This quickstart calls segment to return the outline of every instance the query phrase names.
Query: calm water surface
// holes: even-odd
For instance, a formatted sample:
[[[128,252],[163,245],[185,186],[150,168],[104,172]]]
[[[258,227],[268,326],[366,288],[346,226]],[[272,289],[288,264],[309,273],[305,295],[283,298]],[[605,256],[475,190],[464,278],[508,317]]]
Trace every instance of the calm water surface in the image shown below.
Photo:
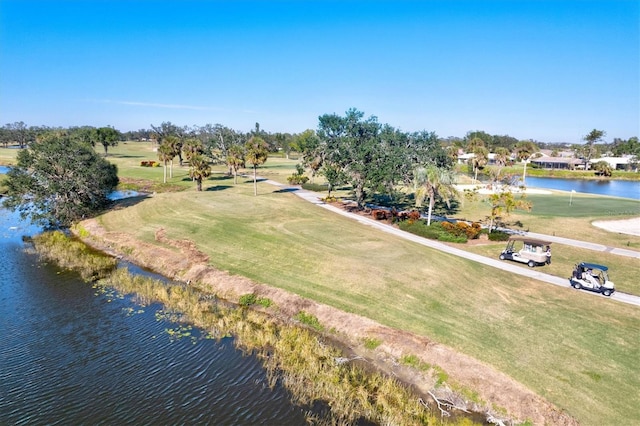
[[[176,323],[155,318],[160,306],[139,307],[129,298],[98,292],[73,273],[61,271],[55,266],[40,262],[35,255],[26,252],[20,235],[36,233],[38,229],[17,220],[16,215],[0,208],[0,378],[0,425],[135,424],[304,425],[307,409],[291,404],[288,392],[280,386],[269,390],[266,374],[258,360],[235,350],[231,337],[218,342],[201,338],[195,329],[192,337],[172,341],[165,330],[178,327]]]
[[[608,180],[594,180],[572,179],[533,177],[526,176],[526,185],[530,187],[552,189],[568,191],[573,190],[577,192],[629,198],[640,199],[640,181]]]

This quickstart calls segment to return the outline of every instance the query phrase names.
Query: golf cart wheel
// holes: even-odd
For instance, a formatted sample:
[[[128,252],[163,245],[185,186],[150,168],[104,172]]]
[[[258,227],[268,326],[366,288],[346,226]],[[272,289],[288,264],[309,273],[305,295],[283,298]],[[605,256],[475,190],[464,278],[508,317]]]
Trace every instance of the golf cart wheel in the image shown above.
[[[610,291],[612,290],[606,289],[602,292],[603,295],[608,297],[611,296],[612,292]]]
[[[528,263],[528,265],[531,269],[532,268],[535,266],[535,262],[532,260],[531,259]]]
[[[580,283],[576,282],[572,282],[572,286],[576,289],[581,289],[581,287]]]
[[[504,254],[501,254],[499,257],[500,260],[505,260],[505,258]]]

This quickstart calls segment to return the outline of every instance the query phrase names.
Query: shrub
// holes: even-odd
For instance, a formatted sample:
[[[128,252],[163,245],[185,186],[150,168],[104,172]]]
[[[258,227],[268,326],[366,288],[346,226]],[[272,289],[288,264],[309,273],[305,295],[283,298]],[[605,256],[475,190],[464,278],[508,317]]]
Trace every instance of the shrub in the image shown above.
[[[467,240],[467,232],[471,227],[465,222],[459,221],[454,224],[449,222],[443,222],[442,225],[443,229],[445,229],[447,233],[440,236],[439,240],[448,242],[465,243]]]
[[[371,213],[372,217],[377,220],[385,220],[390,218],[391,214],[391,212],[383,209],[373,209]]]
[[[411,210],[408,214],[408,219],[412,221],[416,221],[420,219],[421,215],[419,211],[415,210]]]
[[[488,236],[490,241],[507,241],[511,235],[507,233],[500,231],[493,231],[488,234]]]
[[[304,324],[318,331],[322,331],[323,328],[318,319],[318,318],[311,314],[307,313],[301,310],[294,318]]]
[[[269,307],[274,303],[268,298],[260,298],[254,293],[249,293],[241,296],[238,303],[241,306],[247,307],[256,304],[265,307]]]
[[[400,229],[422,237],[441,241],[445,242],[464,243],[467,241],[466,235],[455,235],[454,233],[450,233],[445,227],[455,229],[455,225],[445,222],[434,222],[428,227],[425,222],[421,220],[413,222],[409,219],[408,221],[400,222],[399,225]]]
[[[367,349],[372,350],[377,348],[383,342],[379,339],[375,338],[365,338],[364,341],[364,347]]]
[[[239,305],[242,306],[249,306],[255,304],[257,300],[257,297],[255,293],[248,293],[250,294],[245,294],[240,297],[239,300]]]
[[[423,237],[433,239],[437,239],[438,235],[443,231],[440,223],[432,223],[431,226],[427,226],[423,221],[403,221],[399,223],[400,229],[414,234]]]
[[[480,224],[476,222],[474,222],[470,224],[472,225],[465,224],[467,225],[465,229],[464,230],[467,238],[470,239],[477,239],[481,232],[482,232],[482,228]],[[460,223],[465,223],[463,222],[457,222]]]
[[[271,306],[272,306],[273,302],[271,299],[267,298],[258,298],[256,302],[256,304],[257,304],[263,307],[267,308]]]
[[[288,182],[288,183],[292,185],[301,185],[307,183],[309,179],[308,177],[303,175],[294,174],[286,178]]]
[[[302,165],[297,163],[296,168],[296,172],[287,178],[287,180],[289,184],[296,185],[301,185],[307,183],[309,179],[308,177],[304,175],[304,169]]]
[[[423,371],[429,371],[430,365],[421,361],[416,355],[412,354],[410,355],[404,355],[399,359],[400,363],[417,369]]]
[[[456,235],[448,233],[444,233],[440,235],[439,235],[437,239],[439,241],[445,242],[458,243],[463,244],[467,242],[467,238],[466,235]]]

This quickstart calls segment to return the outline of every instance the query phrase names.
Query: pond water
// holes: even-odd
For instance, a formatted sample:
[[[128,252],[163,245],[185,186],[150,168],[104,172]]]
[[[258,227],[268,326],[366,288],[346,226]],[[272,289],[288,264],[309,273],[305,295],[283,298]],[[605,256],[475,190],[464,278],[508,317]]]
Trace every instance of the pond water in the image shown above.
[[[640,181],[610,180],[595,180],[573,179],[554,178],[532,177],[526,176],[526,183],[527,187],[551,189],[567,191],[574,191],[578,192],[636,199],[640,199]]]
[[[3,255],[0,271],[0,329],[2,333],[0,356],[0,424],[259,424],[304,425],[308,409],[291,404],[289,392],[281,386],[269,389],[266,373],[256,357],[246,355],[235,349],[231,337],[218,341],[205,339],[194,329],[191,337],[172,340],[166,331],[179,325],[162,318],[160,305],[138,306],[129,298],[98,291],[79,279],[78,275],[39,261],[36,256],[25,251],[22,235],[33,235],[39,229],[17,219],[17,215],[0,207],[0,251]]]
[[[139,195],[140,195],[139,192],[131,190],[118,190],[111,192],[108,196],[109,199],[113,201],[118,200],[135,197]]]

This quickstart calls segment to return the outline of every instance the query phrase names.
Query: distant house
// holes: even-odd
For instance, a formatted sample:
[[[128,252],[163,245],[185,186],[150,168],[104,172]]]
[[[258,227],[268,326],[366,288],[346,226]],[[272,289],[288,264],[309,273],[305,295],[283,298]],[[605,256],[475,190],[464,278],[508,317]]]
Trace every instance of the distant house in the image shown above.
[[[581,159],[576,158],[562,157],[558,157],[542,156],[542,157],[531,159],[531,164],[538,168],[547,169],[567,169],[565,170],[584,169],[585,167],[585,161]]]
[[[608,163],[612,169],[617,170],[629,170],[631,165],[631,157],[604,157],[590,160],[590,163],[593,164],[603,161]]]
[[[458,164],[466,164],[475,157],[475,154],[471,153],[465,153],[461,154],[458,154],[457,158]],[[494,153],[489,153],[487,159],[487,165],[495,165],[496,163],[496,154]],[[513,158],[509,158],[509,161],[513,161]]]

